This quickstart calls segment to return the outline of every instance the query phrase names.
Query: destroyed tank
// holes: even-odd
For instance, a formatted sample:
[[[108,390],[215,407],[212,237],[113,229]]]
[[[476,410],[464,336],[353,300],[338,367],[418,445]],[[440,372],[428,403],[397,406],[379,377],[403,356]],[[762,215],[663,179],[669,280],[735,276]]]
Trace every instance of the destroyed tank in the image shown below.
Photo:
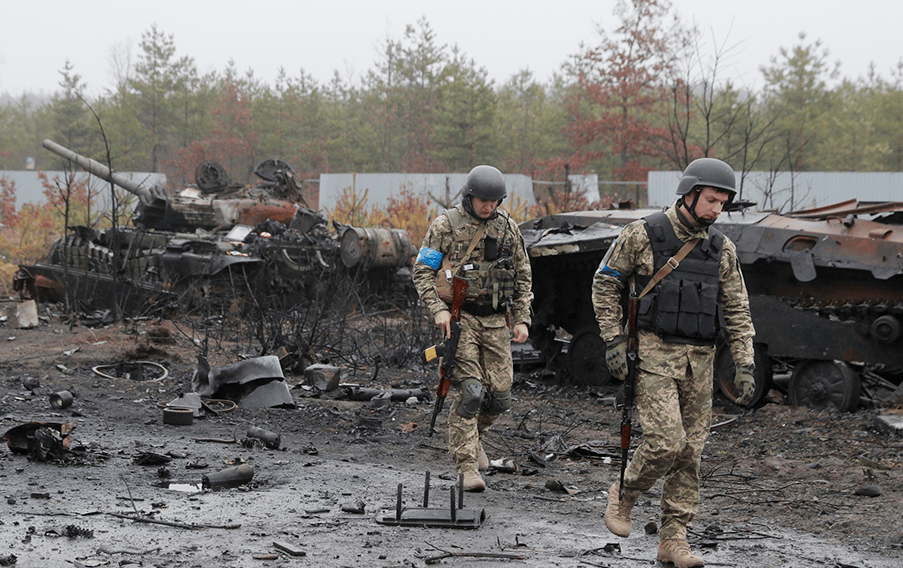
[[[791,404],[852,410],[863,401],[871,402],[882,392],[899,388],[903,366],[903,226],[903,203],[860,203],[849,201],[828,207],[785,214],[756,213],[741,209],[723,213],[715,226],[735,242],[750,297],[750,309],[755,328],[756,380],[755,403],[761,402],[773,385],[786,389]],[[625,225],[660,209],[619,209],[565,213],[535,219],[520,224],[533,268],[534,324],[531,335],[548,357],[563,357],[567,371],[579,382],[591,384],[608,383],[611,379],[604,362],[605,345],[599,336],[591,301],[591,280],[606,251]],[[716,353],[715,383],[730,400],[736,399],[733,383],[734,366],[728,348],[721,342]]]
[[[331,231],[325,217],[307,207],[300,190],[300,184],[291,167],[281,160],[264,160],[254,170],[262,182],[254,188],[233,184],[220,164],[205,162],[196,169],[196,185],[172,196],[164,187],[149,187],[111,171],[108,167],[49,140],[44,140],[44,147],[96,176],[126,190],[138,198],[132,227],[98,230],[87,227],[70,227],[70,233],[52,245],[49,262],[19,268],[13,288],[33,297],[60,300],[65,289],[82,309],[116,309],[123,314],[188,308],[205,301],[221,301],[247,289],[259,297],[278,298],[283,303],[316,299],[337,271],[364,271],[376,286],[406,285],[406,271],[415,252],[406,230],[352,227],[334,223]]]

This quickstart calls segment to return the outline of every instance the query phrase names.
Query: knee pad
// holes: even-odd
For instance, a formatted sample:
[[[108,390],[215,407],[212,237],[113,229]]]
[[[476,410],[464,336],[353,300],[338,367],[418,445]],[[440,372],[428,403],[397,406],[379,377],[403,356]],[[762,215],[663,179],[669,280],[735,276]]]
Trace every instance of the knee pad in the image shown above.
[[[512,398],[510,389],[505,389],[507,390],[497,392],[491,394],[491,401],[487,409],[486,408],[488,414],[497,416],[509,410],[512,406]]]
[[[463,418],[468,419],[474,418],[479,412],[483,397],[484,391],[482,384],[479,380],[470,378],[462,380],[460,396],[456,402],[455,412]]]

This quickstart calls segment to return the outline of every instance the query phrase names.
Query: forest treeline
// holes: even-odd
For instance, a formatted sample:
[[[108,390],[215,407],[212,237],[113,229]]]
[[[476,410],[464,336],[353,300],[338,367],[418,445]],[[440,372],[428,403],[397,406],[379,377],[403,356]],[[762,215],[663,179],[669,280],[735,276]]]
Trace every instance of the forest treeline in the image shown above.
[[[220,71],[200,74],[191,56],[178,52],[177,39],[153,24],[142,36],[134,62],[124,53],[117,54],[115,82],[90,102],[81,98],[86,86],[74,65],[68,60],[60,71],[60,89],[46,102],[35,107],[25,95],[0,107],[0,169],[22,169],[28,157],[38,157],[38,169],[59,169],[61,161],[41,148],[41,139],[52,139],[83,154],[106,160],[102,124],[115,170],[165,172],[173,188],[193,182],[195,167],[207,159],[219,162],[238,182],[248,182],[255,166],[265,158],[279,158],[291,164],[302,179],[328,172],[465,172],[478,163],[493,163],[507,173],[521,173],[543,180],[562,180],[565,172],[598,174],[600,180],[644,181],[649,170],[680,169],[697,156],[717,156],[741,171],[903,171],[903,61],[886,78],[873,69],[866,77],[841,79],[825,45],[800,33],[797,44],[781,50],[761,66],[762,90],[745,90],[717,73],[726,53],[701,53],[700,32],[679,22],[666,0],[624,0],[616,7],[617,28],[611,33],[602,32],[564,63],[554,77],[542,84],[526,69],[496,85],[477,61],[455,47],[440,43],[425,17],[409,25],[401,39],[386,39],[372,68],[352,83],[336,74],[330,81],[320,83],[304,72],[282,72],[272,85],[230,65]]]

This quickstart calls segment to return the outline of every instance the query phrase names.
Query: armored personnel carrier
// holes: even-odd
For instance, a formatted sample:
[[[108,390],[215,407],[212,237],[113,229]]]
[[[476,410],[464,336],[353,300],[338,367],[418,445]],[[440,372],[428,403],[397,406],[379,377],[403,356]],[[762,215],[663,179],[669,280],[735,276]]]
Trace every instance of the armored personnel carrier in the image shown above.
[[[773,385],[774,372],[790,376],[786,388],[791,403],[817,407],[831,406],[852,411],[863,399],[872,399],[879,390],[897,388],[903,368],[903,332],[903,203],[861,203],[850,201],[823,208],[782,214],[752,212],[741,210],[723,213],[715,225],[736,244],[750,296],[750,310],[756,330],[757,401],[761,401]],[[598,333],[591,302],[591,278],[608,248],[626,224],[650,214],[652,210],[615,210],[564,213],[530,220],[520,225],[533,266],[535,319],[531,337],[537,337],[540,348],[555,356],[565,356],[567,369],[578,382],[607,383],[611,378],[604,363],[604,345]],[[716,383],[730,400],[736,399],[732,381],[734,368],[729,351],[722,344],[716,355]],[[565,352],[553,334],[561,329],[571,336]]]
[[[262,181],[256,188],[234,185],[219,163],[205,162],[196,169],[196,185],[172,196],[164,187],[148,187],[109,170],[107,166],[45,139],[43,147],[138,197],[133,226],[98,230],[87,227],[70,227],[70,232],[51,247],[50,262],[21,267],[15,278],[14,288],[35,298],[62,299],[66,295],[82,309],[113,309],[118,314],[134,314],[157,310],[187,309],[202,302],[222,302],[250,292],[257,298],[278,298],[281,303],[314,301],[337,271],[364,271],[375,286],[408,285],[404,271],[415,253],[405,229],[358,228],[335,224],[330,229],[324,217],[306,206],[298,180],[290,166],[281,160],[264,160],[254,171]]]

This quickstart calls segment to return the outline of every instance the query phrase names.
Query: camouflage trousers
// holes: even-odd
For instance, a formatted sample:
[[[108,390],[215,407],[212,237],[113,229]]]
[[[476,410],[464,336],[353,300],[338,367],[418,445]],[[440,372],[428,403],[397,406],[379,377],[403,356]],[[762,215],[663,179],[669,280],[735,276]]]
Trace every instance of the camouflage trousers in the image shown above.
[[[711,419],[714,347],[666,343],[653,333],[640,332],[636,395],[636,406],[644,439],[626,468],[624,488],[628,496],[637,497],[654,485],[658,479],[664,478],[661,505],[661,539],[686,538],[686,528],[699,509],[699,472],[702,451],[710,429]]]
[[[499,417],[486,411],[492,403],[493,393],[510,390],[513,379],[513,368],[509,332],[504,315],[497,314],[480,317],[461,312],[462,331],[459,342],[455,367],[451,377],[455,399],[448,416],[449,434],[449,449],[458,472],[477,471],[479,447],[481,437]],[[462,396],[461,381],[473,377],[481,382],[484,392],[480,410],[475,418],[465,419],[456,412]]]

